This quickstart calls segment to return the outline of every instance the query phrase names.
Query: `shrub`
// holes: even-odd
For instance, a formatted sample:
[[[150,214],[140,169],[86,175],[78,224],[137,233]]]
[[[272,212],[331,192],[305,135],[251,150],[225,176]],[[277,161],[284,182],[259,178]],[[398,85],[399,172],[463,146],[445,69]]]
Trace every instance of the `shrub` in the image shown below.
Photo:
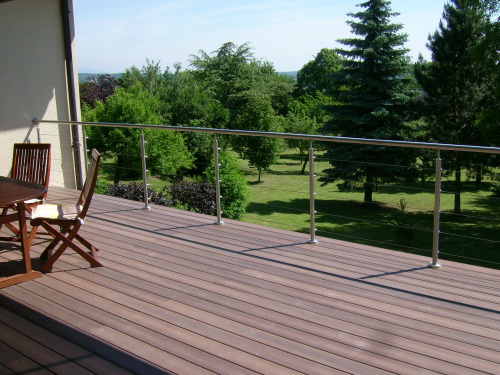
[[[140,201],[144,201],[144,188],[143,184],[139,183],[132,183],[128,184],[118,183],[113,184],[108,184],[106,194],[110,196],[113,196],[131,200]],[[148,195],[150,203],[169,207],[173,205],[171,199],[166,195],[164,191],[158,192],[152,189],[148,189]]]
[[[216,211],[215,196],[215,188],[213,184],[203,181],[192,181],[182,180],[184,181],[176,182],[169,186],[165,186],[164,190],[171,196],[172,206],[177,207],[182,206],[189,210],[210,215],[215,215]]]
[[[493,194],[493,197],[498,198],[500,198],[500,184],[496,184],[492,186],[491,186],[490,190]]]
[[[248,183],[240,171],[236,158],[231,157],[229,153],[225,151],[221,151],[219,155],[219,161],[221,165],[220,169],[221,199],[221,209],[223,212],[223,217],[236,220],[242,220],[246,212],[246,207],[248,206],[249,192],[249,188]],[[215,183],[215,173],[214,162],[212,161],[210,166],[205,171],[206,178],[213,183]]]
[[[407,241],[411,240],[414,236],[414,230],[411,226],[410,214],[407,210],[407,202],[405,198],[401,198],[398,204],[399,211],[397,212],[395,220],[397,227],[397,235],[403,240]]]

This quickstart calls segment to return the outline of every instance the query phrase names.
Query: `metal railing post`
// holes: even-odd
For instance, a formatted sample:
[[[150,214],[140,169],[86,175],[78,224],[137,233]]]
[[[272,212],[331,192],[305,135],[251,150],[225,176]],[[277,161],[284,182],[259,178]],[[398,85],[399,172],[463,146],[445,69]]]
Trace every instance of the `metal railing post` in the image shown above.
[[[442,166],[442,160],[440,155],[440,151],[437,151],[436,165],[435,178],[435,192],[434,215],[433,240],[433,247],[432,262],[428,264],[430,268],[440,268],[441,264],[439,262],[439,248],[440,226],[440,216],[441,208],[440,204],[441,194],[441,188]]]
[[[311,141],[310,140],[309,157],[309,176],[310,198],[310,238],[307,243],[313,244],[317,244],[318,242],[316,239],[315,210],[315,184],[314,163],[315,158],[314,153],[314,149]]]
[[[85,172],[87,172],[89,166],[88,153],[89,150],[88,149],[87,141],[88,137],[86,132],[85,127],[82,126],[83,136],[84,158],[85,168]]]
[[[41,138],[41,131],[39,123],[37,121],[36,125],[37,131],[37,135],[38,143],[42,143]]]
[[[221,202],[220,177],[220,168],[221,164],[219,162],[219,153],[220,147],[219,149],[218,142],[216,134],[214,137],[214,159],[215,179],[216,199],[217,221],[214,223],[218,225],[223,225],[222,216]]]
[[[148,188],[147,179],[146,157],[145,150],[145,144],[146,142],[144,137],[144,133],[141,129],[141,147],[142,167],[143,179],[144,201],[144,205],[145,203],[144,209],[150,209],[149,200]]]

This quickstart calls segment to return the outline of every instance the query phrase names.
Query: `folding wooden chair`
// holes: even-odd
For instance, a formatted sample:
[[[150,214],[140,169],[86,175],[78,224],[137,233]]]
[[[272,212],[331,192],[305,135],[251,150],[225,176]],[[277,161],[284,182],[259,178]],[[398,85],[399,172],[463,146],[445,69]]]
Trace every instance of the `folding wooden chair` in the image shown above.
[[[102,266],[98,259],[97,254],[98,249],[78,234],[80,227],[84,224],[84,220],[91,202],[97,179],[100,155],[95,148],[92,152],[92,157],[85,183],[79,198],[75,205],[63,205],[45,204],[37,206],[33,211],[31,217],[31,222],[34,232],[41,225],[54,238],[44,251],[40,257],[41,261],[45,261],[41,269],[42,272],[50,272],[54,263],[62,254],[69,247],[89,262],[91,266],[95,267]],[[89,250],[88,252],[76,244],[74,239]],[[55,247],[60,243],[59,247],[54,251]],[[60,230],[55,229],[58,225]]]
[[[33,143],[15,143],[13,151],[13,158],[11,174],[11,178],[21,180],[27,182],[43,185],[48,188],[49,183],[51,160],[51,144]],[[31,213],[32,209],[45,201],[47,192],[40,196],[25,202],[26,212]],[[4,224],[13,232],[14,237],[0,237],[3,240],[20,241],[20,234],[18,228],[9,222]],[[1,216],[7,215],[9,209],[16,210],[16,205],[0,207],[2,211]]]

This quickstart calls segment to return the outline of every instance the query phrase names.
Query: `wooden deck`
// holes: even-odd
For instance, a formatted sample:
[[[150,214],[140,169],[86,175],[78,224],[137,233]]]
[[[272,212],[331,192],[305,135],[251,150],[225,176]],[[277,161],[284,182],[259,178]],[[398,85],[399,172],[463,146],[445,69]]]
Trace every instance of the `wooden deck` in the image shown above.
[[[147,212],[141,203],[96,195],[82,232],[100,249],[100,258],[106,267],[92,268],[70,250],[57,261],[55,271],[36,280],[0,289],[0,374],[90,374],[256,374],[379,374],[386,373],[409,374],[500,374],[500,271],[444,261],[441,270],[427,269],[428,258],[323,238],[317,245],[306,244],[306,235],[228,220],[223,226],[214,225],[214,218],[157,206]],[[0,243],[0,277],[19,266],[18,244]],[[78,192],[52,187],[49,191],[49,202],[75,202]],[[37,256],[48,242],[40,235],[32,249],[35,269]]]

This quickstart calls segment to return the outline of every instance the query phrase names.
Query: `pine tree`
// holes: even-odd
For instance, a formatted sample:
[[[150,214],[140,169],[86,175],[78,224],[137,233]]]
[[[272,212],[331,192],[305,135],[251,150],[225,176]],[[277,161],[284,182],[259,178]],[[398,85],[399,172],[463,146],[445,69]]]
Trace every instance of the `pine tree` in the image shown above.
[[[425,93],[424,97],[425,113],[433,139],[438,142],[462,144],[488,145],[489,141],[484,137],[480,126],[483,114],[492,111],[493,106],[498,107],[498,99],[494,91],[496,74],[498,83],[498,49],[485,47],[485,44],[498,43],[498,37],[488,40],[489,30],[492,26],[482,0],[451,0],[444,7],[443,18],[439,25],[439,29],[429,36],[428,48],[432,51],[432,62],[426,62],[421,59],[416,66],[416,76]],[[451,161],[451,169],[455,171],[455,199],[454,210],[456,214],[461,212],[460,201],[462,168],[469,167],[480,162],[476,155],[460,153],[450,153],[443,156],[445,160]],[[495,121],[498,128],[498,117]]]
[[[407,39],[407,35],[399,32],[403,25],[390,23],[390,18],[399,14],[391,12],[390,1],[380,0],[370,0],[359,5],[364,11],[347,14],[360,21],[347,21],[356,37],[338,40],[342,44],[351,49],[337,49],[336,52],[343,57],[343,67],[336,75],[336,87],[331,93],[340,104],[331,107],[332,120],[325,124],[324,131],[331,135],[350,137],[403,140],[405,132],[405,124],[408,114],[407,107],[414,93],[412,85],[413,78],[410,67],[408,52],[403,46]],[[364,202],[373,201],[373,190],[377,183],[391,181],[406,174],[393,165],[410,165],[413,160],[413,154],[397,148],[343,144],[329,144],[327,155],[333,168],[326,170],[326,176],[320,179],[324,185],[338,180],[344,181],[339,185],[343,189],[363,184],[365,193]]]

